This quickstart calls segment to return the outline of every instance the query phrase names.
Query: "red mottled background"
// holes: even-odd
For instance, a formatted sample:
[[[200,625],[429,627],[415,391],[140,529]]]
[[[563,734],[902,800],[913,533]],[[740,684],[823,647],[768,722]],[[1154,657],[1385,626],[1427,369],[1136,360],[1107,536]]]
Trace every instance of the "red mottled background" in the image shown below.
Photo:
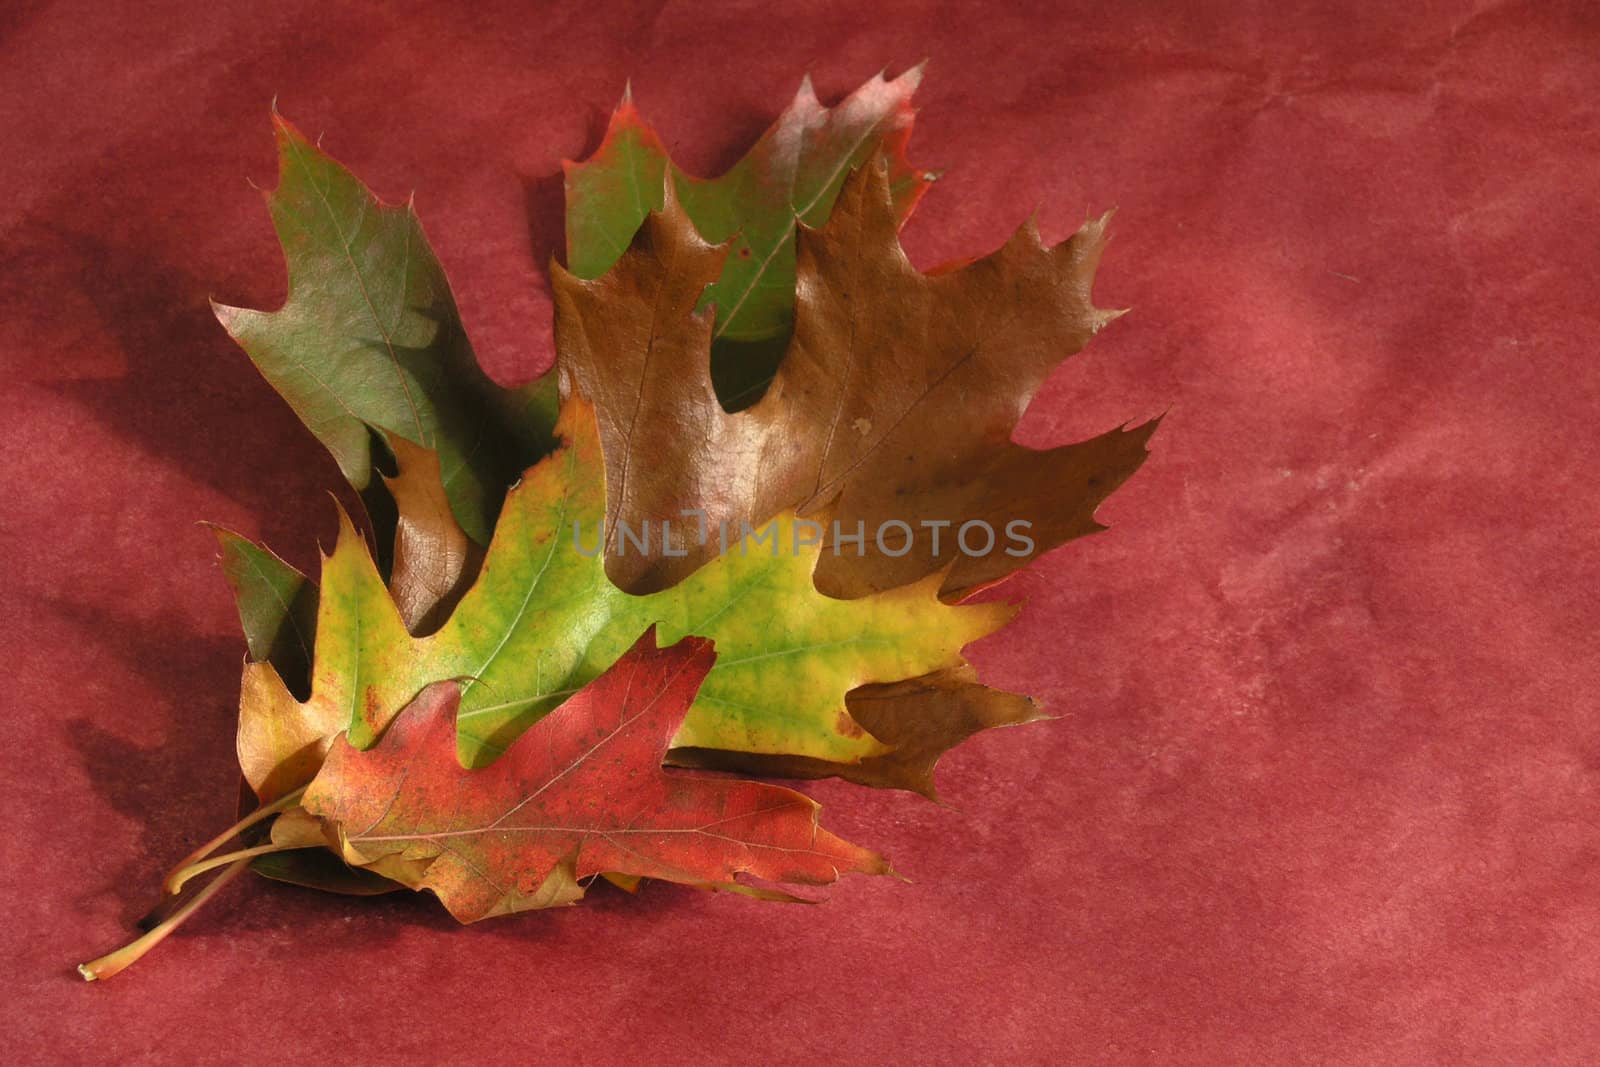
[[[1600,1058],[1600,521],[1596,240],[1600,212],[1600,9],[1577,3],[803,5],[694,3],[526,5],[71,3],[13,0],[0,11],[0,448],[0,659],[5,709],[3,995],[7,1053],[16,1062],[657,1063],[1592,1063]],[[886,851],[914,883],[853,879],[817,908],[774,906],[657,886],[635,899],[598,888],[584,907],[460,928],[427,896],[352,901],[247,879],[125,976],[87,988],[72,966],[121,942],[167,866],[233,816],[232,718],[242,644],[203,518],[263,537],[304,568],[331,539],[336,468],[210,317],[205,298],[272,307],[283,293],[282,263],[254,183],[273,182],[270,100],[390,199],[412,191],[490,371],[525,378],[552,358],[545,260],[560,245],[560,160],[589,150],[626,81],[682,162],[703,173],[732,162],[811,71],[824,100],[929,56],[912,159],[947,171],[905,234],[921,265],[992,249],[1036,206],[1048,238],[1064,237],[1089,210],[1121,209],[1097,294],[1134,311],[1051,378],[1019,432],[1029,444],[1057,443],[1170,409],[1146,468],[1101,511],[1113,530],[1060,551],[1009,585],[1029,610],[975,657],[994,683],[1040,692],[1062,720],[974,739],[941,768],[948,807],[826,783],[815,788],[836,830]]]

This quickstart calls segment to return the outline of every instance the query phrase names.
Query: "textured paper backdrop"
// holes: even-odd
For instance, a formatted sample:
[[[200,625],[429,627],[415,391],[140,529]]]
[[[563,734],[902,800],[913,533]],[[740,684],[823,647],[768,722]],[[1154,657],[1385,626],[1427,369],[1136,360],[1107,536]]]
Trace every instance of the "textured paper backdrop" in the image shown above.
[[[5,696],[3,997],[9,1051],[18,1062],[789,1062],[1582,1063],[1600,1058],[1600,785],[1596,234],[1600,216],[1600,18],[1592,4],[1498,3],[992,5],[508,5],[52,3],[21,0],[0,11],[0,448],[0,675]],[[727,164],[783,106],[808,68],[824,100],[929,56],[912,159],[947,170],[905,235],[919,264],[992,249],[1034,208],[1054,239],[1095,209],[1120,208],[1097,296],[1135,310],[1054,376],[1024,421],[1022,440],[1052,444],[1171,408],[1146,468],[1101,511],[1112,531],[1064,549],[1009,585],[1029,610],[975,657],[990,680],[1039,692],[1062,720],[979,738],[948,759],[940,777],[950,807],[828,784],[815,788],[836,830],[886,851],[914,883],[851,879],[818,908],[783,907],[654,886],[636,899],[598,888],[584,907],[458,929],[430,897],[353,901],[247,880],[122,978],[86,988],[71,965],[121,943],[166,866],[233,817],[232,717],[242,644],[202,518],[263,537],[304,568],[331,539],[336,468],[210,318],[205,298],[272,307],[284,278],[257,185],[273,182],[270,100],[392,200],[412,191],[490,371],[525,378],[551,359],[546,259],[560,242],[560,160],[589,150],[626,79],[681,161],[701,173]]]

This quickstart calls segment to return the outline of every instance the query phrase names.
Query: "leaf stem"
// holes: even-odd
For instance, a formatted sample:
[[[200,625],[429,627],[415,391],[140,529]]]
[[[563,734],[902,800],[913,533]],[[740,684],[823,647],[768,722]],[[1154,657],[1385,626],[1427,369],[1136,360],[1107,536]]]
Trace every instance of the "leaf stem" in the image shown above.
[[[147,933],[119,949],[77,967],[79,972],[87,982],[109,979],[139,959],[163,940],[226,884],[245,870],[250,862],[249,857],[237,860],[175,913]]]
[[[208,858],[175,870],[168,875],[166,889],[169,894],[177,894],[185,883],[202,873],[242,859],[247,860],[267,854],[317,846],[302,844],[281,844],[269,843]]]
[[[164,889],[168,895],[175,894],[184,881],[195,872],[183,873],[249,827],[265,819],[276,815],[294,806],[305,792],[306,787],[302,786],[270,804],[260,807],[182,859],[168,875],[164,883]]]

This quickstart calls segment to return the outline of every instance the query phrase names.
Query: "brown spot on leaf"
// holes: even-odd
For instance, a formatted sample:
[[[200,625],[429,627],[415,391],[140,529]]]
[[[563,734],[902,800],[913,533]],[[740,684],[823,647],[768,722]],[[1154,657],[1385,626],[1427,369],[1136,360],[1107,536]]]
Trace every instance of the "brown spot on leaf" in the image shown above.
[[[364,719],[373,732],[377,732],[383,725],[381,721],[382,711],[381,703],[377,694],[373,688],[369,687],[364,690]]]

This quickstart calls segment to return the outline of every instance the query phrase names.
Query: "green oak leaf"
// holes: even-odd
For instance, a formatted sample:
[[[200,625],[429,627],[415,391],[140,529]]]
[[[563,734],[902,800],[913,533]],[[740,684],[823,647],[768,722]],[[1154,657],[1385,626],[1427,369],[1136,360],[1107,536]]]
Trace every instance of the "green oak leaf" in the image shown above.
[[[478,579],[439,631],[421,639],[408,634],[362,539],[346,518],[335,551],[324,563],[312,697],[298,705],[282,695],[241,706],[241,715],[296,715],[304,722],[348,722],[352,744],[368,747],[396,713],[433,681],[460,679],[459,753],[464,765],[485,765],[531,724],[602,673],[652,624],[667,643],[691,633],[713,639],[719,658],[673,742],[679,747],[804,757],[844,767],[887,754],[889,747],[862,728],[846,709],[845,693],[865,684],[912,678],[961,665],[961,648],[1005,624],[1015,612],[1008,604],[949,606],[936,597],[941,576],[848,602],[824,597],[811,584],[819,547],[799,547],[792,515],[774,520],[768,540],[737,545],[672,589],[641,598],[611,585],[595,547],[605,508],[605,483],[592,407],[576,396],[565,404],[560,432],[567,444],[534,467],[510,493]]]
[[[547,377],[520,390],[502,389],[480,369],[467,339],[445,275],[426,240],[411,204],[388,206],[280,116],[275,115],[281,181],[266,199],[288,266],[288,297],[282,309],[270,312],[214,304],[218,318],[314,434],[331,451],[350,484],[364,491],[374,480],[373,429],[385,431],[437,451],[452,512],[471,538],[486,543],[507,484],[550,445],[555,386]]]
[[[219,546],[219,562],[235,597],[235,602],[251,660],[270,663],[295,693],[308,692],[318,604],[317,588],[306,576],[265,547],[227,529],[211,525]]]

